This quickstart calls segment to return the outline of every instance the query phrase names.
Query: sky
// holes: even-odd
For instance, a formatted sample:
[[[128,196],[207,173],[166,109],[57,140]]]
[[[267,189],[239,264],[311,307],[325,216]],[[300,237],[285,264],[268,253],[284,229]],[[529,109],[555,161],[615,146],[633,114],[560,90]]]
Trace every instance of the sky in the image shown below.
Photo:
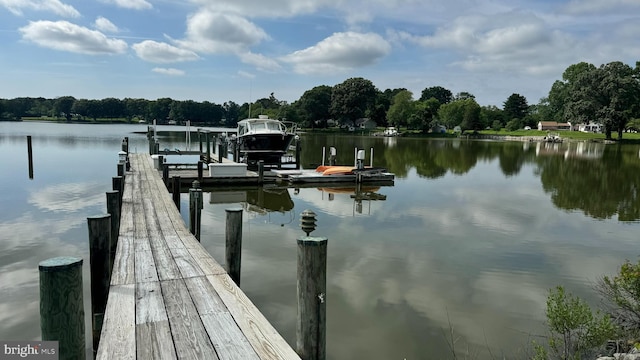
[[[313,87],[324,85],[333,86],[353,77],[367,78],[380,90],[406,88],[417,98],[426,87],[443,86],[454,93],[467,92],[473,94],[480,105],[502,106],[509,95],[516,93],[526,97],[529,104],[537,104],[569,65],[585,61],[597,66],[613,61],[621,61],[633,67],[640,58],[640,0],[216,0],[0,0],[0,98],[73,96],[80,99],[133,98],[208,101],[220,104],[231,100],[240,104],[271,96],[292,103]]]

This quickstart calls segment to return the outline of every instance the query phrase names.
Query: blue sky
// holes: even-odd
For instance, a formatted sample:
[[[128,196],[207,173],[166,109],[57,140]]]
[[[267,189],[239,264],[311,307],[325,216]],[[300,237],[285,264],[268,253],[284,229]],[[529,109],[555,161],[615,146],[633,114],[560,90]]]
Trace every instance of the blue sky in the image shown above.
[[[352,77],[363,77],[372,81],[378,89],[408,88],[418,99],[423,88],[441,85],[455,93],[465,91],[474,94],[481,105],[501,105],[510,94],[519,93],[535,105],[568,66],[583,60],[598,65],[612,61],[622,61],[632,66],[640,59],[640,0],[244,0],[0,0],[0,98],[73,96],[77,98],[98,99],[109,97],[154,99],[165,97],[181,100],[211,101],[220,104],[229,100],[242,103],[274,94],[278,99],[294,102],[307,90],[319,85],[332,86]]]

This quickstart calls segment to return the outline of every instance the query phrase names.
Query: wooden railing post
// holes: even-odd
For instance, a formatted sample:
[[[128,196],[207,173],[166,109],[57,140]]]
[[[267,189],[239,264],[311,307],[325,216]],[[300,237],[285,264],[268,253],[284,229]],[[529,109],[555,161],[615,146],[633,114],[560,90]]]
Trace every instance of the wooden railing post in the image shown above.
[[[119,192],[119,207],[121,207],[122,203],[122,199],[124,188],[124,178],[121,176],[117,176],[112,178],[112,189]]]
[[[40,314],[41,337],[43,341],[59,341],[59,359],[78,359],[82,360],[86,359],[85,338],[85,327],[83,293],[82,268],[83,259],[73,257],[58,257],[39,262]]]
[[[240,287],[241,263],[242,241],[242,216],[243,212],[242,208],[235,208],[233,209],[226,209],[226,226],[225,233],[226,241],[225,254],[227,267],[227,271],[234,282]]]
[[[89,234],[90,250],[91,295],[92,311],[93,345],[94,352],[97,350],[100,337],[103,316],[105,311],[109,288],[111,271],[110,264],[110,247],[111,215],[106,215],[96,216],[87,218]]]

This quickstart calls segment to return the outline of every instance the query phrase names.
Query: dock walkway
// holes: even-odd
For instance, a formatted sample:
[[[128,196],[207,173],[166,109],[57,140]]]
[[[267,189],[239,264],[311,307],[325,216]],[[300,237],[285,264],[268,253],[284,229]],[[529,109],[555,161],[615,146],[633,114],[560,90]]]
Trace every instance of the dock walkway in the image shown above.
[[[119,237],[106,310],[96,359],[300,359],[296,353],[189,231],[153,165],[148,154],[130,154],[131,169],[126,175],[122,203]]]

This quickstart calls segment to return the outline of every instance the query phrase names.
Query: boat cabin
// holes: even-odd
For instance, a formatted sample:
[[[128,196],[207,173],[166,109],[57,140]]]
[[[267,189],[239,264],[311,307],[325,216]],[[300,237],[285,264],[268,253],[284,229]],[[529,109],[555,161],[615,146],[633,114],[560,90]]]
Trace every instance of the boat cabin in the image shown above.
[[[248,134],[263,133],[285,133],[286,130],[285,127],[281,121],[274,119],[270,119],[266,116],[261,115],[256,119],[246,119],[238,122],[238,127],[237,131],[239,136]]]

